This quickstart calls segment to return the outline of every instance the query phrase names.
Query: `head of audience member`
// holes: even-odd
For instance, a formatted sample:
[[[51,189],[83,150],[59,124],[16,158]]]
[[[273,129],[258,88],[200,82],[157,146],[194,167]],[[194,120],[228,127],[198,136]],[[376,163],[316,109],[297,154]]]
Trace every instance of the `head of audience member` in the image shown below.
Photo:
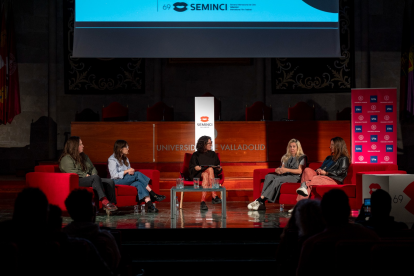
[[[13,221],[20,224],[21,223],[28,225],[32,228],[36,228],[38,226],[45,227],[48,219],[49,204],[45,194],[39,189],[30,187],[22,190],[18,195],[15,201],[14,208],[13,217]]]
[[[372,193],[371,198],[371,217],[374,218],[384,218],[389,217],[391,211],[392,201],[391,197],[388,192],[385,191],[381,189],[378,189]]]
[[[202,153],[206,152],[207,151],[211,150],[212,144],[211,137],[207,136],[201,136],[198,140],[196,146],[196,148],[197,152]]]
[[[114,150],[113,148],[114,153],[114,157],[121,163],[119,164],[125,164],[123,165],[129,166],[126,155],[130,154],[129,153],[129,147],[128,143],[124,140],[117,140],[114,145]]]
[[[325,224],[322,215],[321,207],[320,206],[320,202],[315,200],[306,199],[298,202],[304,201],[297,209],[296,213],[296,223],[298,227],[299,231],[299,236],[305,237],[309,237],[323,231],[325,227]]]
[[[50,230],[53,232],[60,232],[62,228],[62,212],[61,210],[58,206],[51,204],[49,206],[48,225],[49,230]]]
[[[348,224],[350,212],[351,210],[348,197],[344,191],[337,189],[333,189],[325,193],[321,201],[321,205],[322,215],[325,221],[328,228],[330,227],[341,226]]]
[[[305,200],[300,200],[302,201],[298,201],[296,205],[294,207],[289,220],[281,235],[281,238],[283,238],[286,236],[286,232],[288,231],[292,232],[296,232],[299,230],[298,227],[296,220],[297,220],[296,218],[298,214],[298,212],[297,212],[301,205],[305,204]]]
[[[287,146],[286,153],[282,158],[282,162],[286,163],[287,160],[291,157],[299,157],[303,155],[304,155],[304,153],[301,144],[299,140],[293,138],[289,141]]]
[[[65,201],[65,205],[70,216],[75,222],[95,222],[96,215],[93,204],[93,194],[88,191],[84,189],[76,189],[71,192]]]
[[[59,163],[64,156],[68,155],[72,157],[75,161],[77,163],[81,165],[82,170],[86,171],[85,155],[83,152],[84,146],[80,137],[76,136],[72,136],[68,138],[67,142],[66,142],[62,153],[59,159]]]
[[[334,137],[333,139],[332,137],[330,144],[330,148],[332,156],[333,161],[337,161],[340,157],[346,156],[349,160],[351,159],[349,154],[347,148],[346,144],[343,138],[339,137]]]

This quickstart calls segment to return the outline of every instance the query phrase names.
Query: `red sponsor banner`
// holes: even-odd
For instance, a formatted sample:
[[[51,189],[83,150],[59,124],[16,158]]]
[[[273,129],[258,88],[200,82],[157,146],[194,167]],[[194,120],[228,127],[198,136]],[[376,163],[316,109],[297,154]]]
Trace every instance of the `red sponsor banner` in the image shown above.
[[[352,163],[383,164],[397,164],[397,111],[396,107],[397,99],[397,88],[386,89],[352,89],[351,99],[352,101],[352,156]]]

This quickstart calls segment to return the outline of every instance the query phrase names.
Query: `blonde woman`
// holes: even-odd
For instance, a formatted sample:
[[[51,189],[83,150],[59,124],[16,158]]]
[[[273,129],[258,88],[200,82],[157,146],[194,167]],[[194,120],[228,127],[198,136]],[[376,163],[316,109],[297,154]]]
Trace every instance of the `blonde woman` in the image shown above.
[[[302,147],[298,139],[291,139],[288,143],[287,147],[287,151],[285,155],[281,158],[282,165],[278,168],[275,169],[275,173],[271,173],[266,175],[262,192],[260,197],[248,205],[248,209],[255,210],[266,210],[265,201],[274,202],[276,201],[279,195],[280,188],[283,183],[299,183],[301,179],[301,175],[307,164],[306,156],[303,151]]]

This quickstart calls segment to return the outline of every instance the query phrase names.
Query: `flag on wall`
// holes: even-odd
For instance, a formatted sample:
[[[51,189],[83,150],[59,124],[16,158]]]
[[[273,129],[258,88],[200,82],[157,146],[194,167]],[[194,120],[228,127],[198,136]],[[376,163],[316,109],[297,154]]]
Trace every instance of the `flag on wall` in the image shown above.
[[[11,5],[11,3],[8,10],[7,6],[3,6],[1,17],[0,40],[0,124],[11,123],[15,116],[21,113],[18,76],[16,56],[16,45],[14,27],[14,21]]]

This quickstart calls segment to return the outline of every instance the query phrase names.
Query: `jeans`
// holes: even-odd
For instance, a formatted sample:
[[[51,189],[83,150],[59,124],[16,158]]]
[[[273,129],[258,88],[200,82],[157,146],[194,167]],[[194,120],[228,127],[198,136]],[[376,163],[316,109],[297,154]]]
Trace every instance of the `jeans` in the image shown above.
[[[137,188],[138,194],[138,200],[140,200],[150,195],[146,188],[150,180],[150,178],[139,172],[136,172],[132,175],[128,174],[127,172],[122,179],[114,179],[115,184],[120,185],[128,185],[133,186]]]

